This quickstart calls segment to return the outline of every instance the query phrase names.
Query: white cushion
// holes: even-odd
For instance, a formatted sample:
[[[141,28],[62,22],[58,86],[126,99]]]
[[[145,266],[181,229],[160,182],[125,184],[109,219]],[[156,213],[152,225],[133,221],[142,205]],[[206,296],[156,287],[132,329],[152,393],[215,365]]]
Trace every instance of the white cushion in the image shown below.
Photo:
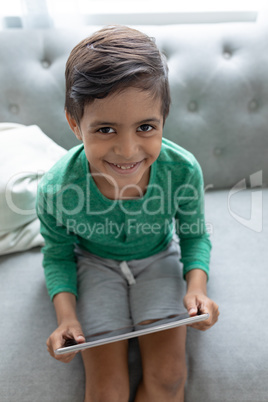
[[[35,126],[26,126],[10,123],[0,123],[0,157],[1,163],[0,186],[0,255],[29,249],[33,247],[43,245],[43,239],[39,232],[39,221],[36,214],[35,207],[37,188],[38,183],[43,175],[53,166],[55,162],[68,151],[58,145],[43,133],[39,127]]]

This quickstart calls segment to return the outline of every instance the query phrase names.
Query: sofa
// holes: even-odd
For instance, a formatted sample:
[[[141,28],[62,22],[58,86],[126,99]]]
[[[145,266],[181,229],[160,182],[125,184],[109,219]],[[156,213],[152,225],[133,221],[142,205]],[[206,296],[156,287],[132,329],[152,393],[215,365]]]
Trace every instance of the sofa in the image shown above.
[[[187,344],[188,377],[185,392],[185,402],[268,402],[268,349],[267,345],[268,323],[267,317],[268,295],[268,50],[268,13],[260,12],[255,22],[195,24],[162,26],[138,26],[137,28],[153,36],[168,60],[172,101],[171,110],[164,129],[164,136],[176,142],[194,154],[202,167],[204,176],[206,220],[212,243],[211,268],[207,294],[220,306],[219,322],[208,331],[202,332],[188,327]],[[82,402],[84,397],[84,373],[80,353],[70,364],[63,364],[51,358],[46,349],[46,339],[56,327],[55,311],[46,291],[42,265],[42,238],[35,242],[23,242],[17,247],[2,248],[0,260],[0,300],[1,320],[0,343],[0,402]],[[0,31],[0,123],[17,124],[38,129],[63,151],[76,145],[77,141],[66,124],[64,113],[64,68],[69,53],[76,43],[101,27],[91,26],[72,29],[29,30],[13,29]],[[129,363],[131,394],[130,401],[134,401],[135,390],[142,375],[141,363],[137,340],[132,339],[129,348]],[[13,163],[18,159],[12,152],[12,146],[1,146],[0,151],[1,159]],[[2,182],[9,181],[8,170],[1,162]],[[20,155],[26,164],[32,159],[24,147]],[[23,223],[25,231],[32,222],[38,225],[34,212],[30,222]],[[2,203],[1,222],[8,215]],[[0,226],[0,244],[6,236]],[[36,148],[39,156],[43,149],[41,145]],[[8,144],[16,145],[11,135]]]

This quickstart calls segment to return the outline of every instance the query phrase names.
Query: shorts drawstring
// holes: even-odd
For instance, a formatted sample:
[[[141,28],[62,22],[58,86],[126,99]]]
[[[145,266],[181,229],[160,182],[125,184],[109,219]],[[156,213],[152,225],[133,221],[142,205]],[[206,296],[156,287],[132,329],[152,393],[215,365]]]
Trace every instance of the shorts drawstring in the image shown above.
[[[126,279],[129,285],[132,285],[136,283],[136,281],[126,261],[122,261],[120,264],[120,267],[121,271]]]

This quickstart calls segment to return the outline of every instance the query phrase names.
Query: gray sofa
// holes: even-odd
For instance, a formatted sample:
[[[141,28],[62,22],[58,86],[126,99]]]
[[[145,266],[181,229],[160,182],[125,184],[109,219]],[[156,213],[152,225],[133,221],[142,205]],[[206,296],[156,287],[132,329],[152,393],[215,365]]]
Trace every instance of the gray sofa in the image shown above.
[[[267,317],[268,293],[268,189],[268,17],[267,13],[260,13],[257,22],[137,27],[153,36],[168,58],[172,99],[172,108],[164,130],[164,135],[194,153],[202,166],[206,185],[206,217],[213,245],[210,280],[208,284],[209,295],[220,305],[220,321],[210,330],[204,333],[188,328],[187,355],[189,372],[186,388],[185,402],[263,402],[268,400],[268,349],[267,345],[268,323]],[[80,354],[68,366],[52,359],[46,351],[46,339],[57,326],[53,306],[48,297],[44,281],[40,248],[0,256],[0,301],[1,319],[0,342],[0,402],[83,402],[84,373]],[[13,122],[29,125],[36,124],[57,143],[68,149],[78,143],[66,125],[64,113],[64,66],[69,52],[77,42],[99,28],[93,27],[70,30],[39,30],[33,31],[9,30],[0,32],[0,122]],[[130,342],[129,362],[131,377],[131,402],[141,375],[141,369],[137,341]]]

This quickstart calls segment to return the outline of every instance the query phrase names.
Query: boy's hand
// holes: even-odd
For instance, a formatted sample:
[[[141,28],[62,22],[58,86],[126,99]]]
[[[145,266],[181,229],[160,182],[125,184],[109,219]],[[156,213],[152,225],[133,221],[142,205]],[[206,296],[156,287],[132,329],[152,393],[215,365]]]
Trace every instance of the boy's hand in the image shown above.
[[[211,327],[217,322],[219,314],[219,309],[217,304],[212,300],[207,297],[205,293],[199,292],[187,292],[184,298],[184,304],[190,316],[194,316],[201,312],[201,314],[208,313],[210,317],[204,321],[190,325],[192,327],[204,331]]]
[[[191,327],[201,330],[205,331],[211,327],[217,322],[219,314],[219,309],[217,304],[213,301],[207,297],[206,290],[207,276],[205,272],[199,269],[193,269],[186,274],[187,288],[187,292],[184,298],[184,304],[190,316],[194,316],[200,313],[208,313],[210,317],[206,320],[191,325]]]
[[[59,326],[50,336],[47,340],[47,349],[51,356],[58,360],[59,360],[65,363],[69,363],[75,356],[79,352],[74,352],[62,355],[55,355],[54,350],[63,347],[67,339],[74,339],[77,343],[81,343],[85,342],[85,338],[80,324],[76,319],[71,321],[63,321]]]

